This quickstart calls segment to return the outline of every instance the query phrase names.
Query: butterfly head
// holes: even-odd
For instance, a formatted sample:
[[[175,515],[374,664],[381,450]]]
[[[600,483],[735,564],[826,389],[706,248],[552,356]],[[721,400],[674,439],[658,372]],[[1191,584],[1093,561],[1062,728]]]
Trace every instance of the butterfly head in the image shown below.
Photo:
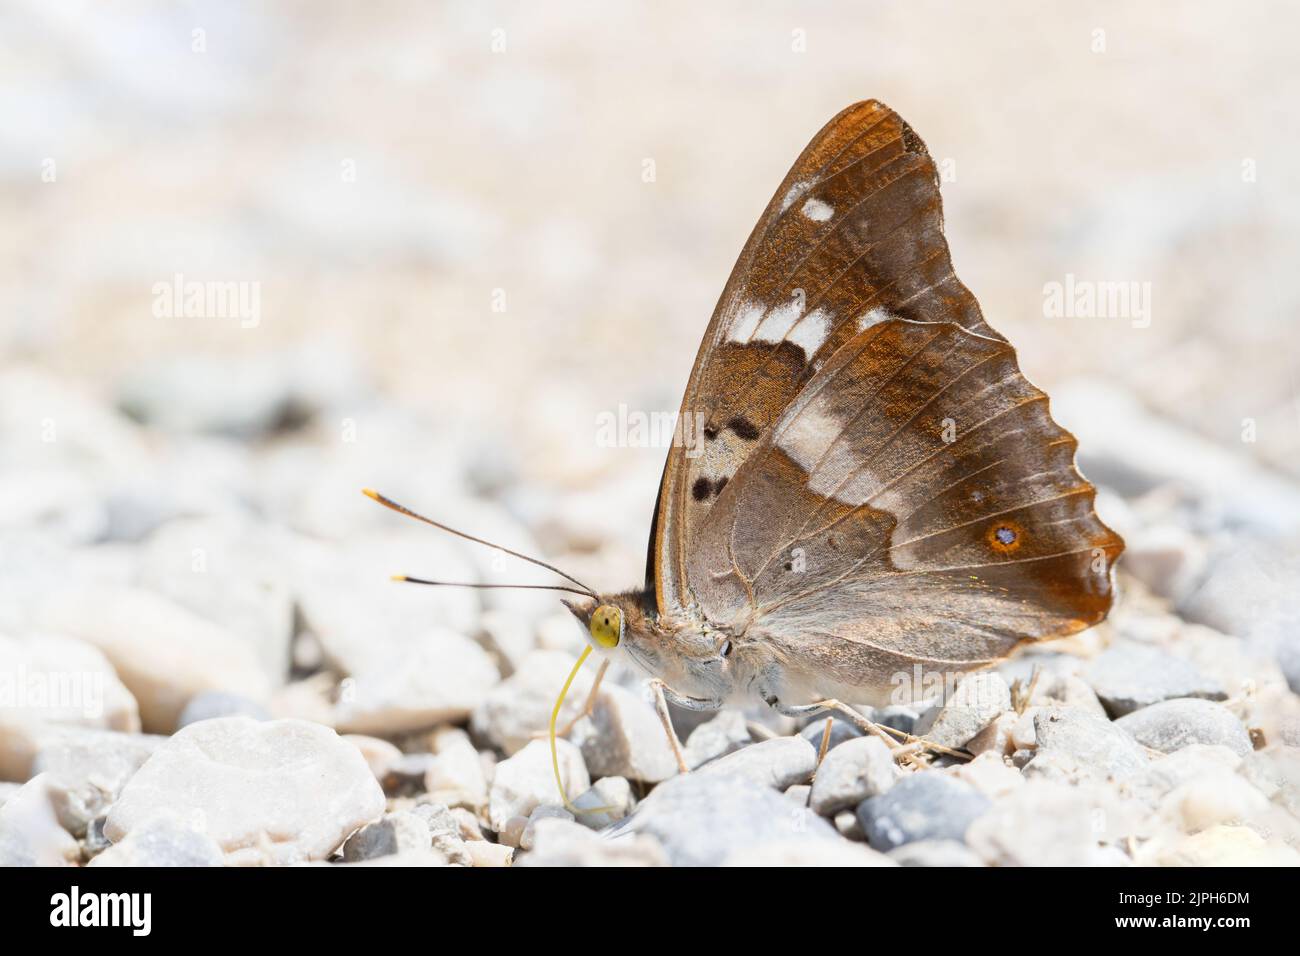
[[[617,649],[623,642],[626,632],[626,619],[622,607],[612,599],[563,600],[565,605],[585,629],[587,638],[593,649],[598,652],[608,652]]]

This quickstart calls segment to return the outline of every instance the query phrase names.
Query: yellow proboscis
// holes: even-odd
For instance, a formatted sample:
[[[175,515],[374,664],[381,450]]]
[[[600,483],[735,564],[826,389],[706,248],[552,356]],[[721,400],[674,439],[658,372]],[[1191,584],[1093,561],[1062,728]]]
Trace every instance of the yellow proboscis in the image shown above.
[[[592,651],[588,645],[579,656],[561,690],[552,712],[549,724],[549,739],[553,768],[558,790],[565,808],[574,815],[604,813],[617,808],[610,806],[579,808],[571,803],[567,795],[559,765],[556,728],[559,715],[568,692],[579,671]]]

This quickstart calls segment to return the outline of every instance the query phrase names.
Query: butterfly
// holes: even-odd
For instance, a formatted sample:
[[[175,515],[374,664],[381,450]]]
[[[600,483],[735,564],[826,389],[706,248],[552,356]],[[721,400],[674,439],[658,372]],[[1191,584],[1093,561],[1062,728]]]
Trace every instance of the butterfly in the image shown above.
[[[975,298],[954,273],[944,232],[937,168],[917,133],[891,109],[873,99],[845,108],[816,134],[775,192],[740,254],[708,325],[682,400],[680,418],[699,422],[697,445],[674,444],[664,467],[651,531],[644,587],[601,595],[555,568],[581,597],[566,602],[590,638],[568,684],[592,651],[650,677],[661,718],[682,768],[686,769],[664,700],[697,711],[762,702],[790,716],[835,710],[870,725],[842,701],[879,706],[897,697],[900,681],[914,687],[993,665],[1027,642],[1072,634],[1104,620],[1113,599],[1112,568],[1124,544],[1094,511],[1095,488],[1075,468],[1076,439],[1051,418],[1046,394],[1023,377],[1012,345],[985,322]]]

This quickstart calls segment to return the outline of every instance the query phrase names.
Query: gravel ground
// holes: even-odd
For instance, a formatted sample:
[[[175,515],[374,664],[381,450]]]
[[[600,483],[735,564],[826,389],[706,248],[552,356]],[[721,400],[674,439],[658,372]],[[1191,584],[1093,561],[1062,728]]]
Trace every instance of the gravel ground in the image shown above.
[[[1280,121],[1295,94],[1290,7],[1264,4],[1225,17],[1210,5],[1186,5],[1177,24],[1114,4],[1065,15],[1015,3],[996,19],[958,4],[884,4],[868,24],[850,3],[820,3],[806,12],[560,5],[543,18],[527,6],[317,5],[134,5],[118,17],[28,3],[0,14],[24,52],[6,65],[12,116],[0,136],[0,656],[0,865],[1298,865],[1300,856],[1300,432],[1294,358],[1295,130]],[[1081,444],[1080,467],[1101,488],[1097,510],[1128,542],[1111,619],[1072,639],[1042,644],[965,684],[948,703],[867,710],[878,721],[971,752],[975,759],[902,760],[839,720],[818,766],[824,719],[802,725],[761,710],[676,716],[692,773],[679,776],[641,681],[614,674],[559,749],[565,784],[579,806],[608,808],[576,818],[559,806],[543,732],[556,692],[585,641],[570,615],[548,593],[418,588],[391,583],[392,572],[458,580],[543,581],[541,574],[382,510],[359,493],[367,485],[482,536],[549,559],[603,590],[638,582],[664,447],[598,440],[599,415],[674,410],[711,307],[753,218],[807,137],[841,106],[868,95],[890,102],[957,172],[943,187],[956,266]],[[1152,282],[1152,321],[1043,318],[1043,285],[1067,276]],[[196,317],[158,305],[176,274],[200,282],[241,281],[259,309]],[[594,672],[589,666],[562,715],[576,715]]]

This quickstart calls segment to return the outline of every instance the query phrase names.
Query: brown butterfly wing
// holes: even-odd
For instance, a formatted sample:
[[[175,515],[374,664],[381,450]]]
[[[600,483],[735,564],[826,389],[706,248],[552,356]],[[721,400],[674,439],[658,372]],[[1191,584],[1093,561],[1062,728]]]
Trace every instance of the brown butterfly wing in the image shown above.
[[[894,315],[924,317],[940,314],[972,330],[998,337],[984,322],[973,296],[954,276],[944,235],[936,170],[922,142],[896,113],[876,101],[863,101],[844,110],[823,127],[800,155],[757,223],[736,264],[704,336],[681,406],[691,424],[702,418],[703,454],[689,458],[679,446],[669,454],[658,498],[647,570],[647,589],[655,594],[661,614],[687,604],[686,560],[693,534],[719,491],[815,370],[817,353],[830,354],[856,332],[855,320],[879,307]]]
[[[1123,547],[1120,539],[1100,522],[1093,509],[1095,490],[1074,468],[1075,439],[1051,419],[1045,395],[1020,374],[1013,349],[1006,342],[971,333],[955,323],[890,319],[866,328],[833,355],[760,441],[696,528],[686,570],[693,598],[710,619],[764,638],[793,666],[826,685],[869,690],[861,701],[881,696],[894,676],[917,665],[943,672],[968,670],[1007,655],[1021,640],[1076,632],[1103,619],[1112,601],[1111,565]]]
[[[1004,655],[1020,639],[1075,631],[1103,618],[1111,602],[1109,566],[1123,545],[1092,513],[1093,489],[1073,468],[1074,439],[1050,419],[1045,396],[1020,375],[1012,348],[984,323],[974,298],[954,276],[945,242],[935,169],[919,139],[894,113],[871,101],[849,108],[822,130],[793,167],[747,243],[707,332],[683,404],[683,415],[704,415],[704,454],[690,458],[678,447],[669,456],[657,507],[651,567],[661,614],[695,604],[711,619],[763,633],[788,656],[831,675],[886,674],[921,659],[963,669]]]

